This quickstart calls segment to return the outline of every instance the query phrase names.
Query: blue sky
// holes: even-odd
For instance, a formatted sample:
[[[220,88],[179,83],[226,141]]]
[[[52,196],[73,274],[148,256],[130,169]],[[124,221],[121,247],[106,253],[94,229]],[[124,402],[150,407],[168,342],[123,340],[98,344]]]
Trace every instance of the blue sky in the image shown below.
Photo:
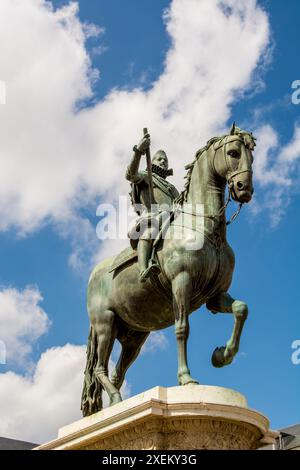
[[[300,78],[298,58],[300,4],[296,0],[271,2],[266,0],[259,2],[270,25],[270,41],[261,52],[268,51],[269,59],[257,67],[253,67],[253,74],[246,86],[232,92],[235,97],[230,102],[219,125],[228,128],[233,120],[249,130],[257,131],[259,136],[267,132],[277,134],[278,144],[267,148],[268,158],[265,166],[259,166],[255,189],[255,208],[245,207],[237,221],[229,228],[228,239],[236,254],[236,265],[233,283],[230,290],[231,295],[248,303],[250,312],[242,337],[239,355],[231,366],[220,369],[214,369],[209,361],[215,346],[221,346],[230,337],[233,321],[230,315],[212,315],[204,308],[190,316],[189,360],[192,374],[200,383],[234,388],[247,396],[249,406],[269,416],[272,428],[278,428],[300,422],[299,396],[300,384],[300,366],[292,363],[292,341],[300,339],[299,258],[299,222],[300,218],[298,153],[293,152],[293,162],[286,177],[292,180],[291,185],[277,184],[272,175],[264,184],[264,172],[280,172],[282,168],[277,162],[279,156],[293,140],[299,120],[300,107],[291,102],[291,83]],[[18,375],[29,378],[43,353],[54,347],[63,347],[68,343],[79,346],[86,343],[89,325],[86,309],[86,291],[91,251],[102,249],[95,233],[97,222],[96,209],[99,202],[106,200],[101,188],[103,172],[114,174],[113,165],[118,163],[112,158],[112,167],[101,165],[101,155],[99,155],[98,175],[99,189],[93,179],[89,198],[75,195],[77,220],[87,220],[92,234],[91,244],[82,248],[83,265],[78,269],[69,261],[80,240],[61,229],[62,218],[57,218],[47,209],[37,223],[28,228],[28,220],[3,222],[0,237],[0,283],[2,291],[10,287],[21,292],[28,286],[38,290],[44,299],[38,303],[52,324],[30,344],[31,351],[23,362],[8,358],[7,365],[0,365],[0,374],[4,375],[11,371]],[[84,46],[91,59],[92,68],[100,71],[100,78],[93,83],[93,94],[87,94],[80,106],[89,109],[106,100],[107,95],[114,89],[121,90],[125,93],[140,87],[143,92],[150,90],[163,73],[165,59],[172,44],[162,16],[170,1],[129,0],[93,1],[79,0],[79,16],[80,23],[92,23],[106,29],[99,36],[87,39]],[[126,374],[132,396],[157,385],[176,386],[176,344],[173,328],[164,331],[165,336],[140,357]],[[128,119],[126,108],[120,103],[118,129]],[[145,112],[140,127],[154,125]],[[58,10],[69,2],[57,0],[52,2]],[[238,59],[233,65],[232,75],[240,74]],[[210,116],[211,129],[218,129],[214,116]],[[120,174],[124,173],[126,156],[120,162]],[[142,129],[135,127],[131,133],[139,138]],[[276,194],[280,194],[280,207],[272,202]],[[14,435],[14,429],[8,427],[1,434]],[[263,147],[259,148],[257,158],[263,155]],[[245,43],[243,51],[246,57],[249,52]],[[6,72],[0,68],[0,74],[6,79]],[[211,137],[205,129],[202,136]],[[0,109],[3,114],[9,103]],[[130,159],[131,146],[126,151]],[[200,140],[198,148],[206,141]],[[19,167],[21,175],[23,162]]]

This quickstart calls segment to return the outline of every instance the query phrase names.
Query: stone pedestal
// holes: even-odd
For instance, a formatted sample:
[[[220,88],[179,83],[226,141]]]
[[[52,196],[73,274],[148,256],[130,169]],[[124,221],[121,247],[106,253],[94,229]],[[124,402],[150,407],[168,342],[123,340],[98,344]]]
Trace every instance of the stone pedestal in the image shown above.
[[[263,445],[274,442],[275,433],[269,431],[269,422],[267,418],[258,412],[248,408],[245,397],[236,391],[220,387],[195,385],[168,388],[160,387],[154,388],[64,427],[59,430],[58,438],[35,449],[40,450],[52,449],[61,450],[75,449],[86,450],[187,450],[210,449],[256,449]]]

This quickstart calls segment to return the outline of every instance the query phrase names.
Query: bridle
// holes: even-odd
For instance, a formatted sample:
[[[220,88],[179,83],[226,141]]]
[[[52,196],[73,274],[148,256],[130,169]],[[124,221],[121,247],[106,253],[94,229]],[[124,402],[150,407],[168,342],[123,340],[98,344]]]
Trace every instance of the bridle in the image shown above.
[[[235,191],[233,178],[239,174],[248,173],[253,174],[253,171],[249,169],[235,171],[232,167],[230,159],[228,157],[226,150],[226,145],[231,142],[238,141],[242,143],[246,148],[247,146],[244,139],[238,135],[230,135],[225,137],[219,142],[214,146],[215,154],[214,152],[213,163],[214,169],[216,172],[214,162],[217,151],[221,148],[223,148],[223,155],[227,171],[227,183],[229,191],[228,192],[228,196],[226,202],[219,212],[219,216],[223,215],[230,202],[235,198],[238,199],[238,197]],[[244,203],[240,202],[238,208],[235,212],[231,217],[229,221],[226,222],[226,225],[230,225],[238,216],[241,210]]]
[[[218,150],[223,147],[223,154],[228,176],[227,183],[229,189],[227,198],[225,203],[220,209],[216,215],[208,215],[191,213],[178,208],[175,210],[180,212],[195,216],[201,216],[207,218],[212,218],[221,217],[225,212],[229,204],[234,198],[238,199],[234,187],[234,183],[233,178],[239,174],[248,173],[253,174],[253,171],[248,169],[235,171],[232,167],[226,151],[226,145],[231,142],[238,141],[242,143],[247,147],[244,139],[237,135],[230,135],[224,137],[214,145],[214,154],[212,162],[213,169],[216,173],[216,170],[214,162],[217,151]],[[227,226],[234,222],[238,216],[241,210],[244,203],[240,202],[238,208],[231,217],[230,220],[226,221]]]

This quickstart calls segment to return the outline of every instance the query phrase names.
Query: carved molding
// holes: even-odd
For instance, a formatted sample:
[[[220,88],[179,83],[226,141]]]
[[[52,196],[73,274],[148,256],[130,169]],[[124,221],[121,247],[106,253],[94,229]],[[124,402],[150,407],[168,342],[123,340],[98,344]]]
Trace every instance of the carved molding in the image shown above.
[[[259,445],[261,434],[259,430],[253,426],[245,423],[232,422],[218,418],[201,418],[197,419],[193,418],[185,417],[174,418],[170,419],[156,417],[130,427],[113,435],[104,438],[81,448],[85,450],[193,450],[204,449],[237,450],[256,449]]]

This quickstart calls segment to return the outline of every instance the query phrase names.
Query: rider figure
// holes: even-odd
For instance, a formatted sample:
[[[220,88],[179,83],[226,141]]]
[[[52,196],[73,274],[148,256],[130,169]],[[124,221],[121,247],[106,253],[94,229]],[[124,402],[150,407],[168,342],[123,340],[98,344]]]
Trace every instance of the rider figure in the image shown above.
[[[150,135],[146,133],[138,145],[134,146],[134,153],[130,163],[127,168],[126,177],[131,183],[132,190],[131,193],[132,202],[139,216],[133,228],[128,234],[133,249],[137,246],[139,267],[140,271],[140,281],[144,283],[151,273],[160,273],[160,268],[153,258],[153,243],[156,238],[164,220],[170,216],[174,200],[179,194],[175,186],[166,181],[166,177],[172,175],[173,171],[168,168],[168,159],[166,153],[162,150],[157,151],[152,160],[150,177],[153,183],[149,185],[149,171],[139,171],[140,158],[150,149]],[[151,195],[152,187],[153,185],[153,194]]]

